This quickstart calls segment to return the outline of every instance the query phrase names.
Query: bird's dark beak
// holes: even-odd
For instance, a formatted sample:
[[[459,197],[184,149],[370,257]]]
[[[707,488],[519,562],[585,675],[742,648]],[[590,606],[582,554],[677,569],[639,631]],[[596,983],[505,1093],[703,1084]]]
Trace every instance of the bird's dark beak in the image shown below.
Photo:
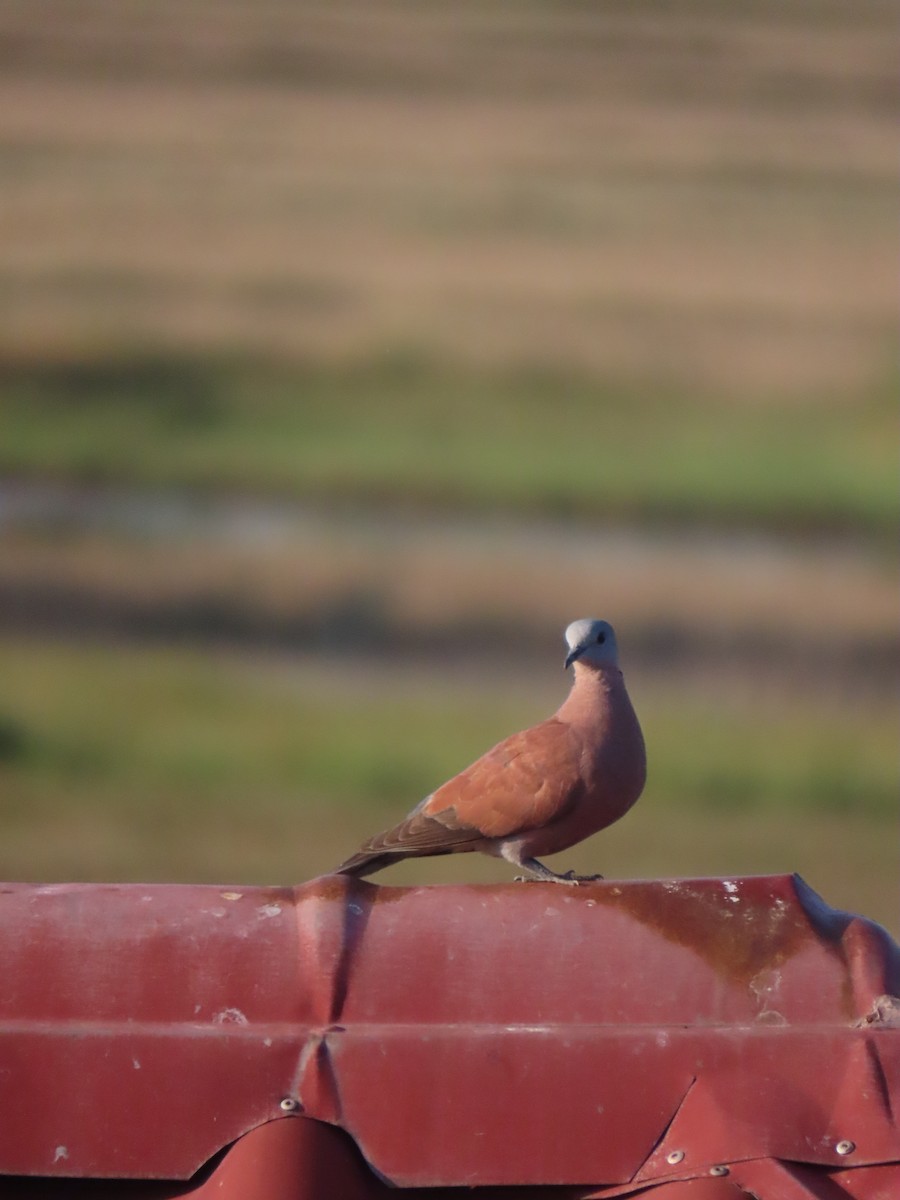
[[[569,666],[580,657],[585,647],[577,647],[569,652],[565,660],[565,669],[568,669]]]

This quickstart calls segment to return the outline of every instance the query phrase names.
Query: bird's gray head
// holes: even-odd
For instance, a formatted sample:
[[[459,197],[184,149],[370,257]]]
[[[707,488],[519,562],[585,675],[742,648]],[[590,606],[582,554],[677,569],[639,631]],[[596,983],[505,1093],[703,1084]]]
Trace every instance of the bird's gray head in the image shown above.
[[[616,638],[612,626],[606,621],[595,619],[579,619],[570,624],[564,633],[569,650],[565,663],[566,668],[576,661],[598,668],[618,666],[618,654]]]

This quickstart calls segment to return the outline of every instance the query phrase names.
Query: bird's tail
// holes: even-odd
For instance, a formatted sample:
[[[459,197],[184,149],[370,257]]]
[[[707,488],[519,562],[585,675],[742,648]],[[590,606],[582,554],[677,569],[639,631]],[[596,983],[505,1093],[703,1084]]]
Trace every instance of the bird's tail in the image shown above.
[[[365,852],[361,851],[348,859],[333,870],[331,874],[342,874],[358,878],[365,877],[409,856],[401,853],[391,853]]]

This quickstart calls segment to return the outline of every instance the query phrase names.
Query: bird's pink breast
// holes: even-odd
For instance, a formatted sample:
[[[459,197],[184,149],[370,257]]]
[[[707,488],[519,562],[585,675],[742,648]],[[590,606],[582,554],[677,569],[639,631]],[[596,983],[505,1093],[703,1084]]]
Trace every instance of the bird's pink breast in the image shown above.
[[[580,793],[559,819],[514,838],[526,857],[539,857],[565,850],[616,822],[631,808],[642,792],[646,777],[646,755],[641,729],[622,681],[620,676],[611,686],[591,691],[593,680],[585,679],[581,688],[575,688],[569,702],[558,715],[567,718],[582,737],[584,746],[580,768]]]

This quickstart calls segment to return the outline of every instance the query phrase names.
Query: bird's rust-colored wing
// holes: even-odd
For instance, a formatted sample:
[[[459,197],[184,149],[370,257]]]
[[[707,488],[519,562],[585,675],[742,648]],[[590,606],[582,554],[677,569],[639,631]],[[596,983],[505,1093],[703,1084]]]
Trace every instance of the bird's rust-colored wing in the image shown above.
[[[391,861],[410,856],[448,854],[476,848],[479,841],[510,836],[547,825],[562,816],[578,798],[584,787],[580,774],[581,740],[571,727],[554,717],[535,727],[509,737],[434,792],[403,821],[396,826],[367,840],[358,852],[336,869],[347,874],[371,873]]]
[[[584,791],[581,769],[582,740],[572,727],[556,718],[551,718],[498,744],[469,767],[437,789],[422,807],[421,813],[443,823],[451,813],[452,823],[464,829],[474,829],[484,838],[507,837],[545,826],[559,819]]]
[[[396,826],[367,840],[361,848],[361,852],[374,853],[405,851],[421,854],[429,854],[481,839],[482,835],[478,829],[458,823],[451,808],[435,817],[428,815],[423,811],[416,811]]]
[[[367,840],[354,855],[336,869],[338,873],[363,875],[378,870],[391,862],[413,856],[443,855],[476,848],[475,844],[482,841],[482,836],[476,828],[459,826],[452,809],[447,809],[436,818],[426,815],[421,806],[406,819],[394,827]]]

